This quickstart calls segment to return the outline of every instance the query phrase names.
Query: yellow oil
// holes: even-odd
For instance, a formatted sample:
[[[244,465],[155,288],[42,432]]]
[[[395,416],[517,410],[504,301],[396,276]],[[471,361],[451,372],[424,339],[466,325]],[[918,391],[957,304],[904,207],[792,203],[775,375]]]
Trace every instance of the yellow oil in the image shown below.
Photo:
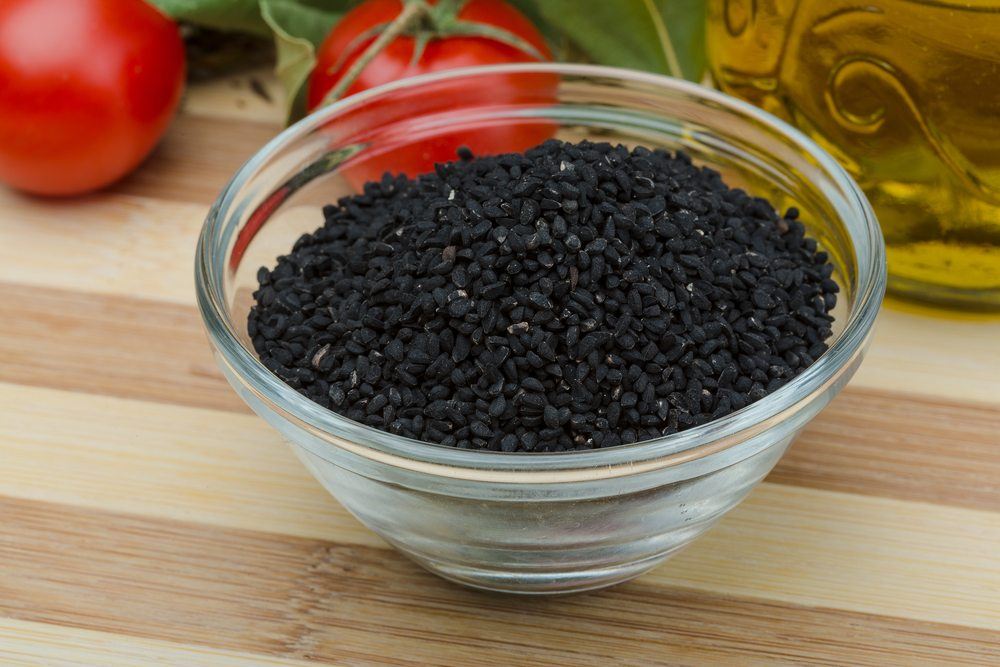
[[[877,213],[886,238],[891,291],[920,300],[987,310],[1000,310],[1000,0],[956,2],[936,0],[708,0],[708,52],[712,74],[720,88],[793,122],[838,158],[864,188]]]

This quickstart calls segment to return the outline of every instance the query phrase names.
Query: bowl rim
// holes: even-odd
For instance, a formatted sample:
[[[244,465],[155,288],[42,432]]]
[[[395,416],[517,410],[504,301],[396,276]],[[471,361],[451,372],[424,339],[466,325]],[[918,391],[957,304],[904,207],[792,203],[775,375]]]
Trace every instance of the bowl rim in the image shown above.
[[[374,461],[421,472],[469,478],[498,479],[495,473],[516,472],[518,482],[528,481],[524,473],[540,473],[539,480],[554,481],[552,471],[577,471],[579,479],[616,476],[681,464],[723,451],[769,429],[836,382],[842,371],[860,354],[872,329],[886,286],[885,252],[880,227],[867,198],[842,166],[815,142],[784,121],[748,103],[705,86],[659,74],[605,66],[558,63],[523,63],[461,68],[401,79],[351,96],[323,108],[283,130],[240,167],[211,206],[199,236],[195,266],[195,280],[199,310],[220,364],[255,396],[286,419],[326,442],[324,446],[337,447]],[[607,448],[558,452],[500,452],[462,449],[401,437],[350,420],[304,397],[269,371],[252,352],[242,345],[229,317],[223,285],[228,220],[236,194],[276,152],[345,111],[402,89],[410,89],[462,77],[530,73],[546,73],[581,78],[609,79],[657,87],[735,112],[790,140],[813,160],[843,192],[861,226],[857,231],[844,219],[856,256],[870,260],[857,268],[858,293],[843,330],[823,355],[785,386],[738,411],[696,427],[651,440]]]

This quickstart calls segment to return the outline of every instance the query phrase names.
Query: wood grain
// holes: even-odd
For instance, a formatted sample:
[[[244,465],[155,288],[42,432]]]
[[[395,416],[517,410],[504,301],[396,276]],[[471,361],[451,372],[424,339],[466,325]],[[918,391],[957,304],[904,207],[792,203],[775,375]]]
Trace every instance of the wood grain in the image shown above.
[[[932,316],[910,312],[890,303],[879,313],[872,347],[852,382],[852,386],[861,386],[888,392],[919,393],[934,399],[942,398],[1000,405],[1000,318],[948,316],[939,312]],[[992,441],[1000,443],[1000,435]]]
[[[354,520],[313,481],[276,436],[253,416],[0,384],[0,400],[12,418],[0,423],[0,442],[5,442],[5,470],[0,479],[0,496],[64,503],[86,508],[328,540],[343,544],[383,547],[383,543]],[[810,606],[833,606],[845,610],[1000,629],[1000,611],[994,591],[1000,590],[1000,569],[996,568],[995,546],[1000,543],[1000,513],[764,483],[713,530],[672,561],[642,578],[648,582],[660,582],[721,594],[732,593]]]
[[[22,621],[0,617],[0,664],[10,667],[131,667],[138,665],[169,667],[303,667],[320,664],[315,661],[308,661],[184,644],[141,637],[88,630],[67,626]]]
[[[281,85],[268,67],[238,73],[189,87],[182,104],[183,115],[207,117],[221,120],[231,123],[235,121],[249,121],[278,127],[284,123],[284,105]]]
[[[646,575],[650,582],[668,581],[672,584],[716,593],[759,597],[803,605],[827,607],[1000,630],[1000,572],[997,567],[996,548],[1000,543],[1000,514],[764,483],[701,540],[671,561]]]
[[[194,308],[171,303],[0,283],[0,341],[0,381],[177,404],[249,412],[248,408],[230,388],[213,360],[200,318]]]
[[[824,412],[808,425],[789,451],[779,462],[769,479],[775,482],[863,494],[1000,511],[1000,435],[1000,408],[987,404],[959,403],[907,394],[855,389],[852,385],[843,391]]]
[[[0,506],[8,526],[20,536],[15,549],[1,545],[4,574],[0,610],[16,619],[220,649],[302,659],[336,660],[338,664],[449,665],[542,664],[692,664],[775,661],[885,665],[887,661],[978,665],[999,658],[996,633],[954,626],[701,593],[665,585],[631,584],[600,593],[557,599],[516,598],[479,593],[440,583],[392,551],[201,526],[184,522],[142,519],[38,502],[2,500]]]
[[[161,143],[144,164],[116,186],[114,196],[127,195],[139,195],[163,201],[211,204],[239,167],[282,129],[280,125],[270,122],[233,121],[228,118],[220,118],[203,115],[182,114],[176,118]]]
[[[4,454],[4,474],[0,476],[0,495],[61,502],[86,507],[197,521],[208,524],[253,529],[306,537],[324,536],[369,545],[382,543],[347,514],[314,481],[275,432],[261,425],[257,417],[21,386],[0,384],[0,438]]]
[[[197,237],[207,211],[207,205],[194,205],[135,197],[101,194],[75,200],[38,200],[0,189],[0,281],[61,289],[68,292],[105,294],[148,298],[191,306],[194,302],[193,258]]]

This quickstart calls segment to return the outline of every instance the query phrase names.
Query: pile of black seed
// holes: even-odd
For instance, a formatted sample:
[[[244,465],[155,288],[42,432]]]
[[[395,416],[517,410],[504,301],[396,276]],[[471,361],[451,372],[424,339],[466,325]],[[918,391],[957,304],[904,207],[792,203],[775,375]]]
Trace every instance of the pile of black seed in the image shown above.
[[[555,451],[615,446],[673,433],[730,414],[782,386],[826,350],[837,289],[827,257],[805,233],[793,208],[781,218],[767,201],[727,187],[715,171],[694,166],[686,155],[597,143],[548,142],[525,153],[473,159],[468,151],[420,179],[387,176],[324,210],[325,226],[301,238],[272,271],[262,267],[248,331],[264,364],[303,395],[353,420],[406,437],[464,448],[510,451]]]

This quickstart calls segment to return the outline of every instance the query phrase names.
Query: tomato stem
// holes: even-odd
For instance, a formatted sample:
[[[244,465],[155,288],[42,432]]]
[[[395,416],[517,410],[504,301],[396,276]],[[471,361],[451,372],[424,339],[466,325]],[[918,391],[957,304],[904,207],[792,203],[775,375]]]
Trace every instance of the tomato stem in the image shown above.
[[[365,31],[354,37],[338,56],[337,60],[326,70],[326,74],[332,74],[340,70],[355,52],[358,47],[369,40],[375,38],[387,29],[391,22],[388,21],[379,23]]]
[[[528,41],[507,30],[483,23],[461,20],[457,20],[442,33],[443,36],[466,36],[486,38],[506,44],[540,61],[545,61],[544,55]]]
[[[354,52],[353,44],[360,43],[374,35],[378,35],[350,66],[348,70],[322,99],[321,106],[331,103],[341,98],[361,74],[365,67],[396,39],[405,34],[414,37],[414,50],[410,66],[415,66],[421,57],[428,42],[435,39],[459,36],[484,38],[504,43],[540,61],[545,61],[545,57],[534,45],[510,31],[491,25],[459,19],[458,15],[468,0],[441,0],[435,5],[431,5],[425,0],[404,0],[403,9],[391,22],[381,23],[355,38],[331,70],[336,71],[342,66],[342,59],[349,58]]]
[[[368,64],[394,40],[409,29],[413,24],[429,15],[429,5],[423,0],[407,0],[402,11],[354,62],[346,73],[324,97],[321,105],[325,105],[333,102],[340,98],[350,87]]]

